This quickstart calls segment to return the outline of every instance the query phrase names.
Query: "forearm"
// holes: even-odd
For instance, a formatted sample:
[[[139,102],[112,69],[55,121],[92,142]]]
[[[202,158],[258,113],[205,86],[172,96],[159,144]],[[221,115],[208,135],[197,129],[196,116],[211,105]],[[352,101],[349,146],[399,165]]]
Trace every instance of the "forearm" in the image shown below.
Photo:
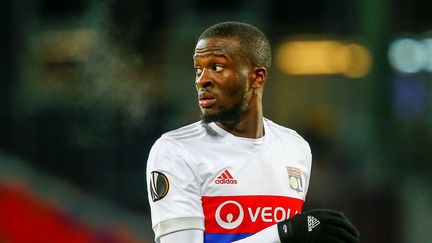
[[[204,243],[203,236],[203,231],[199,230],[183,230],[166,235],[159,238],[156,242],[159,243]],[[235,243],[280,243],[276,225],[273,225],[253,235],[238,241],[235,241]]]
[[[359,232],[345,216],[341,212],[327,209],[318,209],[304,212],[260,231],[255,234],[233,243],[307,243],[314,242],[355,243],[359,243]],[[157,243],[204,243],[204,235],[202,230],[194,229],[184,230],[165,235],[156,240]]]
[[[156,242],[157,243],[202,243],[204,242],[203,235],[203,231],[201,230],[191,229],[189,230],[184,230],[165,235],[159,238]]]
[[[271,226],[260,231],[255,234],[241,240],[237,241],[234,242],[237,243],[280,243],[277,226],[276,224],[272,226]]]

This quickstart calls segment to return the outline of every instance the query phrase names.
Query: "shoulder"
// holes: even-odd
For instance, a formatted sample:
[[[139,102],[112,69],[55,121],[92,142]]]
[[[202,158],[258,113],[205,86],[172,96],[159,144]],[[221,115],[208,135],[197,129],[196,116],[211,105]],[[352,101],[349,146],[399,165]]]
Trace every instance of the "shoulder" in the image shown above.
[[[164,133],[153,145],[149,153],[147,164],[147,169],[150,170],[173,171],[188,167],[187,165],[193,161],[193,157],[190,152],[191,144],[196,144],[197,142],[196,138],[202,137],[202,134],[205,133],[205,129],[200,121],[192,124]]]
[[[206,133],[206,129],[204,125],[203,125],[201,121],[199,121],[188,125],[184,126],[175,130],[173,130],[163,134],[160,139],[165,140],[181,140],[194,138],[202,135]]]
[[[278,124],[266,118],[265,121],[267,125],[272,132],[272,133],[285,139],[288,139],[297,143],[302,146],[306,147],[309,151],[310,149],[309,143],[299,134],[299,133],[292,129]]]
[[[156,140],[150,152],[150,155],[157,153],[162,150],[165,152],[183,151],[184,153],[184,147],[189,141],[193,141],[198,138],[206,134],[206,129],[202,122],[198,121],[189,125],[184,126],[180,128],[164,133],[160,138]]]

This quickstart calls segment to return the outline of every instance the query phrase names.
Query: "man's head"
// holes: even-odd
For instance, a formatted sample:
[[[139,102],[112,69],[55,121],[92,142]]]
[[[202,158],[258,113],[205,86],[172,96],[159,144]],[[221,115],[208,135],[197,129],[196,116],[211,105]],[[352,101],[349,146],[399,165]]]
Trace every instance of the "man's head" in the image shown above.
[[[262,106],[261,102],[263,86],[267,77],[267,71],[271,64],[271,51],[269,43],[266,37],[256,28],[247,24],[235,22],[225,22],[213,26],[207,29],[199,38],[195,49],[194,60],[194,64],[196,72],[196,86],[199,97],[199,103],[202,113],[202,117],[204,121],[209,122],[214,121],[229,124],[235,124],[244,118],[258,114],[262,114]]]
[[[238,50],[242,55],[250,60],[253,65],[258,66],[264,67],[268,70],[271,65],[271,48],[268,40],[264,34],[260,30],[253,26],[245,23],[237,22],[223,22],[210,27],[202,33],[198,40],[199,41],[203,39],[214,38],[234,38],[240,40],[240,49]]]

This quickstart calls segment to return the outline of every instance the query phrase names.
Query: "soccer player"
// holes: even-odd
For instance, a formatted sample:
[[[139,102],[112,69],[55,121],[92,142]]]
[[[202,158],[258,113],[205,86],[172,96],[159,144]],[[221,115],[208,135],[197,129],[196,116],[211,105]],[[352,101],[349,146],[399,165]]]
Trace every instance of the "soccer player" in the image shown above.
[[[321,209],[301,213],[308,188],[311,170],[311,152],[308,143],[294,131],[279,125],[263,117],[262,96],[271,63],[271,51],[269,42],[260,30],[248,24],[236,22],[224,22],[213,26],[204,31],[198,40],[193,57],[195,72],[195,85],[198,95],[197,102],[202,113],[201,121],[167,133],[157,140],[150,151],[147,167],[148,192],[153,227],[156,242],[165,243],[195,243],[212,242],[223,243],[237,241],[245,243],[250,242],[268,243],[279,242],[285,243],[328,242],[359,242],[359,232],[341,212]]]

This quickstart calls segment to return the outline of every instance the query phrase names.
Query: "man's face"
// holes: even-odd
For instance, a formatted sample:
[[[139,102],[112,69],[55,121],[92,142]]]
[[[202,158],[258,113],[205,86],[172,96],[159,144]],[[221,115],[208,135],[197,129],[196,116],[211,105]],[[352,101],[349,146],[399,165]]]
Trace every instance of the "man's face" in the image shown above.
[[[251,68],[246,58],[239,54],[239,40],[232,38],[207,38],[199,41],[196,46],[194,57],[194,65],[196,72],[195,82],[198,95],[198,101],[202,114],[202,119],[206,122],[218,121],[229,123],[237,123],[248,110],[248,104],[251,94],[249,79]]]

